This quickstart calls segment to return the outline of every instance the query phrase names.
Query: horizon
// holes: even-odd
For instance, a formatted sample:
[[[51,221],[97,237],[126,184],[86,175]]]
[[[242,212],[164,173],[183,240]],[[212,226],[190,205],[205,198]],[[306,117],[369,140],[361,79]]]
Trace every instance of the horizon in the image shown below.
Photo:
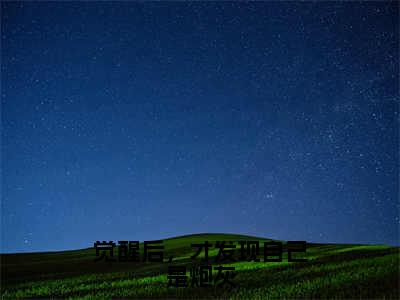
[[[172,236],[163,238],[151,239],[147,239],[146,241],[162,240],[163,242],[168,240],[175,239],[185,238],[193,236],[212,235],[235,235],[254,238],[257,239],[266,239],[275,240],[279,241],[286,242],[287,240],[270,237],[264,236],[255,236],[246,234],[226,233],[208,232],[210,233],[201,233],[185,234],[177,236]],[[69,249],[50,250],[40,251],[42,250],[37,251],[33,251],[25,252],[27,251],[19,252],[0,252],[0,255],[7,254],[24,254],[55,253],[62,252],[79,251],[93,249],[95,247],[91,246],[89,247]],[[368,243],[364,244],[352,243],[321,243],[317,241],[306,241],[307,244],[320,245],[340,245],[363,246],[383,246],[396,247],[400,247],[399,243],[396,245],[388,244],[378,244]],[[139,240],[139,243],[141,244],[146,240]],[[116,244],[117,244],[117,240],[113,240]],[[232,239],[228,241],[236,241]],[[129,240],[128,238],[123,240]]]

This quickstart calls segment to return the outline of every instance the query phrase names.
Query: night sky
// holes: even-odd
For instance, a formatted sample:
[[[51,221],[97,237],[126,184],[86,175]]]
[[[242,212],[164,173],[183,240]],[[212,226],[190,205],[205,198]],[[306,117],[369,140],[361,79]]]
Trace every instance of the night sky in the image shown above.
[[[1,22],[2,168],[2,252],[58,250],[91,247],[96,240],[152,240],[186,234],[208,232],[239,233],[288,240],[315,242],[399,244],[398,159],[399,95],[399,38],[398,3],[380,2],[315,3],[285,2],[232,3],[192,2],[181,3],[99,2],[2,2]]]

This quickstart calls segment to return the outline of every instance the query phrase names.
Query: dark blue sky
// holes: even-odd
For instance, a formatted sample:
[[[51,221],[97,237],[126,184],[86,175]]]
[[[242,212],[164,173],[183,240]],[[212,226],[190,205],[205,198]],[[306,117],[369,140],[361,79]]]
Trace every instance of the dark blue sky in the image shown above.
[[[321,242],[398,244],[399,210],[398,198],[399,48],[398,3],[338,3],[287,2],[225,3],[53,2],[2,2],[2,80],[2,252],[72,249],[92,246],[95,240],[148,240],[199,232],[232,232],[283,239]]]

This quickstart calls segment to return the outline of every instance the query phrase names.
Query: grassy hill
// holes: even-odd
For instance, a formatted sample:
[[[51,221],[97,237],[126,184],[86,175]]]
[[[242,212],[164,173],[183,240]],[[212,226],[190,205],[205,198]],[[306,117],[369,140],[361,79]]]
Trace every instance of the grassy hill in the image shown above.
[[[186,265],[188,272],[194,262],[190,258],[197,250],[191,247],[192,243],[227,241],[260,240],[260,259],[263,253],[262,242],[268,239],[229,234],[198,234],[173,238],[164,240],[164,258],[174,256],[173,263],[125,262],[108,263],[104,262],[94,262],[95,254],[94,248],[72,251],[14,254],[1,254],[1,294],[3,299],[30,298],[67,298],[92,299],[129,298],[220,298],[242,299],[299,298],[364,298],[399,299],[399,247],[381,246],[326,244],[308,244],[306,254],[301,256],[307,258],[308,262],[287,262],[287,252],[284,251],[283,262],[256,262],[240,261],[224,264],[224,266],[234,266],[236,275],[233,280],[237,287],[167,287],[167,277],[168,265]],[[222,264],[213,262],[218,250],[210,247],[209,258],[211,264],[217,266]],[[141,244],[141,257],[143,248]]]

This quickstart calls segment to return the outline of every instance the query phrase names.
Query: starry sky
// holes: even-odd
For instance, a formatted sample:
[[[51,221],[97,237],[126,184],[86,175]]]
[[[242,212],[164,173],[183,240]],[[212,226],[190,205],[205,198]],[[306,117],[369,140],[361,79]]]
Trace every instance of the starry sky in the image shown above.
[[[297,2],[174,2],[1,2],[2,187],[1,210],[2,235],[1,252],[18,252],[71,249],[91,247],[96,240],[151,240],[192,233],[211,232],[238,233],[288,240],[315,242],[399,244],[398,159],[399,91],[399,39],[398,2],[303,3]]]

